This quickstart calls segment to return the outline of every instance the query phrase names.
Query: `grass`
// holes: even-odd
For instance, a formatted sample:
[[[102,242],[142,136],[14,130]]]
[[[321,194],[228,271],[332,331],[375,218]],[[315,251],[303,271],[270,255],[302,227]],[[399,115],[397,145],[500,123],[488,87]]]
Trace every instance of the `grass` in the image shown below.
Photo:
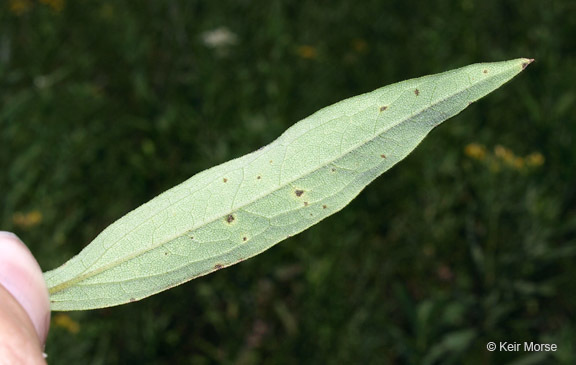
[[[569,41],[576,32],[575,5],[569,1],[490,1],[362,2],[219,1],[119,1],[11,0],[0,3],[0,228],[15,231],[30,247],[44,270],[55,268],[76,253],[107,225],[152,197],[200,171],[268,144],[294,122],[333,102],[394,82],[478,62],[530,57],[537,61],[515,80],[434,131],[410,157],[368,187],[347,209],[251,260],[134,304],[87,312],[55,313],[47,346],[48,358],[57,363],[328,364],[368,363],[471,364],[500,363],[574,363],[576,335],[575,255],[576,220],[574,86],[575,51]],[[560,349],[555,353],[487,352],[487,341],[556,343]]]

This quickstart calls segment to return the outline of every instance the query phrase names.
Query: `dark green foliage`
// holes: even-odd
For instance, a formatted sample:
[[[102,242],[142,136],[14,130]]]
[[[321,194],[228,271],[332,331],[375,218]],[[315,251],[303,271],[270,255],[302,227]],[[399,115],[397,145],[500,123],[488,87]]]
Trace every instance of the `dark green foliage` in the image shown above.
[[[244,154],[271,141],[294,122],[331,103],[393,82],[480,62],[526,57],[537,59],[525,73],[436,130],[410,157],[372,184],[347,209],[256,258],[134,304],[90,312],[55,313],[47,348],[52,363],[265,364],[354,364],[407,363],[430,364],[576,363],[576,322],[576,183],[575,57],[576,7],[574,1],[337,1],[327,2],[265,1],[137,1],[5,0],[0,3],[0,229],[13,230],[28,244],[45,271],[62,264],[117,218],[168,188],[206,168]],[[559,350],[553,353],[487,352],[487,341],[557,343]],[[235,37],[228,46],[209,47],[202,33],[225,26]]]

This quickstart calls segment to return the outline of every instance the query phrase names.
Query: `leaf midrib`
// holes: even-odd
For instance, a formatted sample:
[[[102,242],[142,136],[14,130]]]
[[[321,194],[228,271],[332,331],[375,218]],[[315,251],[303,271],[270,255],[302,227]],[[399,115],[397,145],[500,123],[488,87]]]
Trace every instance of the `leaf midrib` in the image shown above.
[[[110,263],[87,273],[78,275],[55,286],[49,288],[50,295],[66,289],[76,284],[135,258],[164,245],[180,237],[186,233],[194,231],[202,227],[225,217],[230,214],[243,208],[269,195],[322,168],[331,164],[355,151],[391,129],[406,122],[443,103],[497,76],[500,72],[492,74],[481,80],[446,97],[438,100],[436,103],[430,104],[396,123],[386,127],[369,139],[362,142],[351,148],[346,152],[327,162],[285,183],[230,211],[211,220],[203,222],[202,224],[170,238],[158,244],[139,251],[122,259]],[[186,196],[150,217],[135,227],[120,238],[104,252],[113,247],[131,233],[158,215],[186,198]],[[398,98],[388,105],[390,109],[400,98]],[[270,146],[281,138],[281,136],[266,146]],[[425,80],[413,86],[419,87]],[[215,179],[203,186],[203,188],[212,183]],[[332,118],[325,122],[328,123],[336,118]],[[384,87],[384,88],[393,86],[393,84]],[[428,78],[431,76],[426,76],[422,78]],[[449,71],[446,73],[451,73],[454,71]],[[84,271],[89,271],[89,267]]]

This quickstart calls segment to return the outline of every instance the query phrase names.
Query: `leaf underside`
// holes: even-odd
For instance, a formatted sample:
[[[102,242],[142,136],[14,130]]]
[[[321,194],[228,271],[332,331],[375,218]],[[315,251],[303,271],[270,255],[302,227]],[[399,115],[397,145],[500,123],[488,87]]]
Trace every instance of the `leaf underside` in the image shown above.
[[[45,273],[45,279],[49,288],[52,310],[81,310],[113,306],[138,300],[198,277],[245,260],[302,231],[343,208],[373,180],[408,155],[434,127],[463,110],[471,103],[496,89],[522,71],[533,60],[527,58],[501,62],[476,64],[443,73],[400,82],[336,103],[317,112],[292,126],[272,143],[254,152],[201,172],[129,213],[108,227],[77,255],[59,268]]]

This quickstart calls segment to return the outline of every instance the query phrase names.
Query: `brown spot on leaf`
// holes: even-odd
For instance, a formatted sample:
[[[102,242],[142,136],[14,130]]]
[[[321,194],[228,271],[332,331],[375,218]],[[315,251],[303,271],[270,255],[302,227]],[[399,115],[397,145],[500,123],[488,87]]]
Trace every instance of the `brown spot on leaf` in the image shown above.
[[[302,190],[295,190],[295,192],[294,192],[297,197],[299,197],[303,195],[304,191]]]
[[[261,176],[257,176],[257,179],[261,179]]]
[[[235,219],[234,215],[230,214],[226,217],[226,222],[230,224],[231,223],[232,223]]]
[[[325,209],[327,208],[327,205],[324,205],[322,206],[324,210]]]
[[[386,155],[385,154],[381,154],[380,157],[384,159],[386,159]]]
[[[416,90],[415,88],[414,93],[417,97],[420,93],[421,92],[417,89]]]
[[[214,267],[214,269],[218,270],[224,267],[223,266],[222,264],[216,264]]]
[[[136,299],[132,297],[131,299],[130,297],[130,302],[135,302],[136,300]]]
[[[310,204],[306,201],[304,201],[304,206],[308,206]]]
[[[227,178],[223,178],[223,182],[225,183],[229,180]]]
[[[336,172],[336,169],[334,168],[331,169],[332,172]]]
[[[247,241],[247,237],[243,237],[243,240],[244,242]]]
[[[484,74],[487,74],[488,72],[487,68],[486,70],[485,68],[483,71]]]
[[[534,59],[528,59],[528,61],[527,62],[523,62],[522,65],[522,69],[524,70],[528,65],[534,61]]]
[[[164,255],[169,255],[169,252],[165,252]]]
[[[389,107],[385,106],[381,106],[379,110],[380,110],[380,112],[386,111],[385,110]]]

